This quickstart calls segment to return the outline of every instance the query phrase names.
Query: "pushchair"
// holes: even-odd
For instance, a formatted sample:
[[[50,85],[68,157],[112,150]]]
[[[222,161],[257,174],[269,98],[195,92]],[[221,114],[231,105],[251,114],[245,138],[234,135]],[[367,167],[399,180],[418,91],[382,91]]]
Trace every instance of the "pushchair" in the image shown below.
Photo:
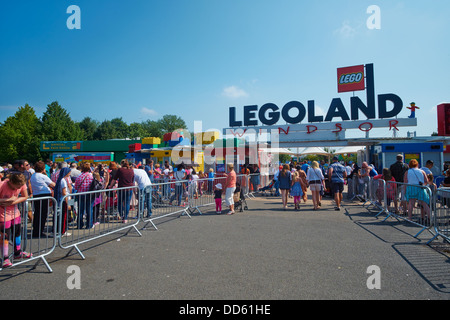
[[[271,195],[274,195],[274,191],[273,189],[275,185],[275,180],[273,180],[269,183],[270,184],[264,187],[259,189],[260,192],[264,192],[263,195],[266,195],[265,191],[269,191],[270,196]]]
[[[248,210],[247,202],[246,202],[243,190],[238,183],[236,186],[236,189],[233,196],[234,206],[234,210],[236,211],[240,210],[240,212],[243,212],[243,210]]]

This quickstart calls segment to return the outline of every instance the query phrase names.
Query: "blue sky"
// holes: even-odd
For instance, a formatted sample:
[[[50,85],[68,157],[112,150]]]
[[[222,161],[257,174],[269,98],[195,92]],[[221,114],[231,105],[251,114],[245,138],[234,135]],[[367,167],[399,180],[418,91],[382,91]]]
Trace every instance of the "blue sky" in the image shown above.
[[[376,94],[393,93],[401,97],[406,107],[413,100],[419,107],[417,128],[401,128],[400,136],[406,136],[406,131],[417,131],[417,135],[428,135],[437,130],[436,104],[450,101],[450,61],[449,22],[450,4],[449,0],[417,1],[386,1],[340,0],[336,1],[270,0],[136,0],[130,1],[101,0],[41,1],[2,1],[0,8],[0,122],[14,114],[19,106],[29,103],[41,115],[52,101],[58,101],[77,122],[87,116],[100,121],[121,117],[128,123],[159,119],[165,114],[175,114],[184,119],[192,131],[195,121],[203,121],[203,130],[228,128],[228,109],[235,106],[239,111],[246,105],[262,105],[271,101],[280,107],[294,99],[305,104],[314,99],[318,110],[327,110],[332,99],[341,97],[348,110],[352,93],[337,94],[336,68],[369,63],[374,63]],[[65,24],[70,15],[66,11],[71,4],[81,8],[81,30],[69,30]],[[366,11],[371,4],[381,8],[381,30],[369,30],[365,24],[370,15]],[[376,136],[388,137],[393,134],[381,129]],[[398,117],[408,117],[409,111],[405,109]],[[358,96],[365,102],[365,92],[358,92]]]

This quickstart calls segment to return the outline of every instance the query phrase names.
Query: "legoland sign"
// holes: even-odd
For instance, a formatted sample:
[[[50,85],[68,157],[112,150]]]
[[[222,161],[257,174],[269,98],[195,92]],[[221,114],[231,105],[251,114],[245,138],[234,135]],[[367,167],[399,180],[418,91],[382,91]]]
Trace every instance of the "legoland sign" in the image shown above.
[[[343,134],[346,129],[357,129],[367,132],[375,128],[385,127],[389,129],[398,131],[398,127],[411,126],[417,126],[417,119],[395,119],[388,121],[384,119],[394,118],[403,110],[403,102],[399,96],[391,93],[377,95],[379,108],[376,108],[375,97],[373,64],[351,67],[339,68],[337,80],[338,92],[346,92],[366,89],[367,100],[365,104],[360,98],[355,96],[350,98],[350,113],[348,113],[341,98],[333,98],[325,116],[315,114],[315,100],[309,100],[306,106],[298,101],[290,101],[281,108],[272,103],[267,103],[259,107],[255,105],[244,106],[242,120],[238,119],[235,106],[229,109],[229,128],[224,130],[224,134],[240,135],[251,129],[273,131],[286,135],[296,132],[299,139],[301,134],[314,135],[321,139],[344,139]],[[288,124],[279,126],[275,125],[281,120]],[[366,117],[364,121],[359,118],[361,112]],[[327,135],[318,136],[322,131],[327,131]],[[309,124],[301,124],[306,119]],[[375,115],[378,110],[378,119]]]

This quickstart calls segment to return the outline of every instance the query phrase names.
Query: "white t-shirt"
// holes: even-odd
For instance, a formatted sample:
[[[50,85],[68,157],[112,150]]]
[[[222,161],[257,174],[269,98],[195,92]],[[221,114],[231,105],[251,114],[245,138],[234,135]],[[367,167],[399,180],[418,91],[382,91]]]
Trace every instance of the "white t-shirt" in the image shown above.
[[[146,171],[142,169],[133,169],[134,173],[134,180],[138,185],[139,189],[143,189],[146,187],[151,185],[152,184],[150,179]]]
[[[181,182],[177,182],[183,180],[184,178],[185,172],[187,172],[183,169],[180,171],[177,170],[174,174],[175,180],[177,180],[176,185],[181,185]]]
[[[45,174],[40,173],[36,173],[31,176],[30,181],[32,189],[34,195],[47,194],[51,194],[51,190],[48,186],[54,182]]]

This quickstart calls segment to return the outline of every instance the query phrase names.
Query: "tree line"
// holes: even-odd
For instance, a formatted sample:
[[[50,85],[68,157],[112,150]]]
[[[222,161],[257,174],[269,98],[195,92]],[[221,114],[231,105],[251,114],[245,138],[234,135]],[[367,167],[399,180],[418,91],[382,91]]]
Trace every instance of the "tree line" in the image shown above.
[[[182,128],[186,128],[186,124],[180,117],[173,115],[165,115],[157,121],[147,120],[140,123],[134,122],[129,125],[120,118],[100,121],[87,117],[79,122],[72,120],[68,112],[56,101],[48,105],[46,110],[40,118],[36,115],[34,108],[27,104],[18,108],[17,112],[0,124],[0,162],[12,162],[18,159],[24,159],[33,162],[47,158],[50,154],[40,151],[40,141],[80,141],[134,138],[141,137],[161,137],[166,133]]]

